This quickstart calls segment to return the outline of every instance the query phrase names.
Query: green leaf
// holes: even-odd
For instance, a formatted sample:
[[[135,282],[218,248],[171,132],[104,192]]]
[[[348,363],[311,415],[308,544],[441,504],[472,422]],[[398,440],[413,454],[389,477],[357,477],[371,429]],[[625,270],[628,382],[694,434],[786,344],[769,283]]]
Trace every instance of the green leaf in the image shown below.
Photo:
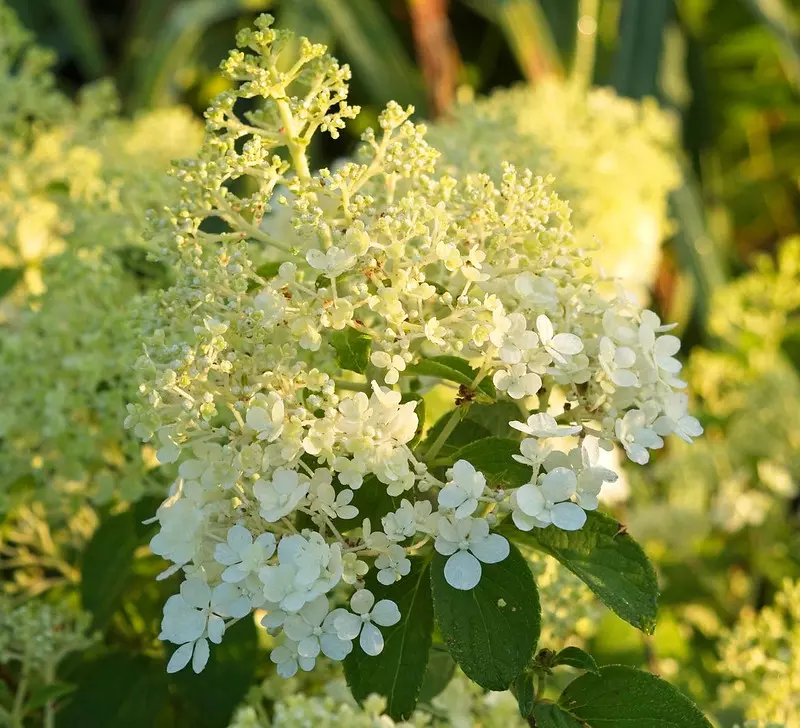
[[[387,701],[387,712],[394,720],[404,720],[413,713],[423,684],[433,632],[433,611],[429,574],[429,562],[414,557],[411,572],[397,583],[387,587],[375,582],[369,585],[376,599],[391,599],[397,603],[401,616],[400,622],[392,627],[381,629],[385,642],[383,651],[376,657],[367,656],[357,645],[344,662],[345,676],[355,699],[362,701],[373,693],[384,696]]]
[[[340,331],[334,331],[331,337],[331,344],[335,351],[336,361],[342,368],[361,373],[365,371],[369,363],[369,357],[371,345],[371,340],[368,335],[349,326]]]
[[[519,454],[519,442],[514,440],[496,437],[489,437],[474,442],[459,449],[452,456],[453,462],[462,459],[469,461],[476,469],[484,473],[489,484],[493,486],[500,484],[510,487],[520,486],[530,481],[532,472],[530,467],[513,459],[512,455]]]
[[[672,0],[624,0],[620,16],[620,38],[615,67],[614,86],[621,95],[636,98],[655,95],[657,91],[657,83],[663,45],[664,30],[670,19],[672,7]]]
[[[578,531],[565,531],[552,526],[527,532],[519,531],[508,519],[498,528],[499,532],[519,544],[542,551],[554,557],[577,576],[613,611],[631,625],[649,634],[654,631],[657,611],[658,587],[656,575],[652,565],[638,543],[628,535],[617,521],[602,513],[588,511],[586,524]]]
[[[55,682],[50,684],[41,686],[33,690],[30,695],[26,700],[26,712],[31,712],[43,707],[49,702],[57,700],[75,691],[77,687],[77,685],[60,682]]]
[[[568,646],[560,651],[554,658],[552,664],[553,666],[564,665],[591,672],[598,673],[599,669],[595,659],[588,653],[580,648],[573,646]]]
[[[586,673],[567,686],[558,700],[559,705],[591,728],[704,728],[711,728],[711,724],[691,701],[670,684],[651,674],[629,667],[618,665],[601,667],[599,675]]]
[[[0,267],[0,299],[10,292],[22,278],[24,272],[23,268]]]
[[[444,567],[448,557],[434,553],[431,569],[432,589],[436,619],[450,653],[468,677],[483,687],[492,690],[506,690],[528,663],[536,647],[539,638],[541,615],[537,590],[533,577],[526,561],[515,547],[511,545],[509,556],[501,562],[494,564],[481,564],[482,574],[479,584],[470,591],[462,591],[451,587],[444,578]]]
[[[536,728],[583,728],[583,724],[557,705],[548,703],[540,703],[533,709],[533,716]],[[637,723],[635,728],[641,728]]]
[[[389,512],[397,510],[403,497],[407,498],[413,502],[413,491],[408,491],[398,498],[387,495],[387,485],[380,482],[375,475],[371,474],[364,477],[361,487],[354,491],[354,496],[351,504],[360,511],[356,518],[348,520],[336,519],[337,528],[346,530],[360,527],[364,518],[370,518],[374,528],[380,528],[380,519]]]
[[[257,630],[252,617],[243,619],[226,630],[222,643],[218,646],[212,645],[209,663],[199,675],[186,669],[170,677],[182,701],[182,713],[194,728],[216,728],[227,725],[236,706],[243,700],[253,681],[257,665],[266,656],[259,648]]]
[[[502,400],[491,404],[485,404],[475,403],[470,407],[465,419],[478,424],[483,428],[488,430],[488,435],[513,439],[519,437],[519,432],[510,427],[509,422],[522,419],[519,409],[514,403]]]
[[[144,535],[132,511],[127,511],[104,519],[93,535],[83,554],[81,569],[81,599],[84,608],[93,614],[93,627],[100,628],[106,624],[118,605],[130,575],[135,550],[144,543]]]
[[[515,679],[513,691],[517,700],[520,714],[523,718],[527,718],[532,714],[535,703],[535,691],[533,674],[529,672],[523,672]]]
[[[446,442],[440,449],[437,457],[442,458],[450,457],[458,450],[477,440],[481,440],[491,436],[490,431],[477,422],[466,419],[459,422],[451,433]],[[453,414],[451,410],[438,419],[427,433],[423,447],[423,451],[427,450],[437,439]]]
[[[419,702],[428,703],[445,689],[455,674],[456,664],[445,647],[439,644],[433,644],[430,651],[425,674],[419,696]]]
[[[88,77],[94,79],[101,77],[106,71],[107,64],[99,29],[92,18],[92,14],[84,0],[51,0],[50,5],[53,13],[57,16],[62,35],[68,39],[77,63]]]
[[[470,387],[477,376],[479,372],[473,368],[463,359],[453,356],[444,355],[435,357],[422,359],[418,363],[408,366],[405,371],[406,375],[427,376],[435,377]],[[490,379],[484,378],[478,386],[478,392],[491,400],[496,399],[496,391]]]
[[[109,728],[151,728],[156,725],[158,716],[166,706],[168,699],[167,677],[162,662],[140,655],[113,654],[82,666],[75,674],[79,687],[64,707],[57,712],[57,728]]]

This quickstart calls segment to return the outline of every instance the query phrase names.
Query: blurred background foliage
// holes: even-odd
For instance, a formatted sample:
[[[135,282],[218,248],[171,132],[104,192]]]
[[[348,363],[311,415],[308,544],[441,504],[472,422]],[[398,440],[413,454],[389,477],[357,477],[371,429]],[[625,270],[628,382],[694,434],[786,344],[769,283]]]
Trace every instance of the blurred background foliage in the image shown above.
[[[64,87],[74,91],[88,81],[111,76],[119,89],[126,113],[184,102],[200,113],[225,84],[217,69],[235,31],[265,9],[275,14],[279,25],[326,44],[354,69],[353,100],[367,109],[338,144],[315,150],[319,162],[326,163],[348,152],[363,129],[388,99],[414,105],[421,117],[445,116],[454,101],[522,81],[535,83],[572,72],[633,98],[652,96],[681,115],[685,184],[672,195],[672,210],[678,225],[655,292],[664,308],[686,317],[686,302],[672,300],[693,291],[696,332],[702,331],[710,294],[726,277],[743,269],[755,252],[774,249],[777,242],[798,229],[800,146],[794,142],[800,129],[800,36],[797,0],[451,0],[121,0],[112,4],[98,0],[13,0],[11,4],[41,43],[58,51],[58,75]]]
[[[669,198],[674,224],[652,290],[659,311],[680,322],[691,358],[688,373],[708,435],[690,452],[680,448],[665,453],[631,490],[654,494],[615,511],[647,544],[658,564],[664,589],[660,627],[653,639],[646,639],[609,614],[585,636],[599,661],[645,665],[676,683],[705,706],[714,703],[722,679],[739,684],[719,670],[719,640],[744,607],[752,611],[771,603],[784,577],[800,578],[798,511],[800,432],[793,416],[800,401],[799,243],[780,244],[800,231],[800,0],[115,0],[9,0],[38,43],[57,52],[57,83],[72,97],[88,82],[111,77],[126,115],[183,103],[200,116],[211,98],[226,86],[217,69],[236,31],[267,9],[279,25],[328,45],[354,69],[351,99],[366,110],[339,140],[313,150],[317,166],[329,164],[348,153],[388,99],[415,106],[421,118],[450,118],[456,104],[520,82],[536,85],[570,76],[582,85],[610,86],[630,98],[654,97],[681,119],[679,162],[684,180]],[[2,551],[30,596],[55,582],[91,613],[107,647],[79,645],[95,661],[64,657],[64,677],[77,693],[59,716],[59,726],[153,726],[151,707],[173,697],[159,724],[175,726],[179,714],[196,726],[221,726],[244,695],[240,687],[264,675],[252,623],[242,624],[198,680],[165,676],[156,637],[162,602],[176,587],[172,581],[155,583],[156,559],[141,558],[151,531],[140,523],[158,500],[147,499],[127,510],[88,507],[61,530],[37,503],[22,509],[3,531]],[[727,638],[726,655],[759,654],[746,633]],[[718,710],[719,723],[729,727],[747,711],[732,698],[730,711]],[[773,682],[763,690],[800,691],[794,682]],[[128,685],[126,696],[113,686]]]

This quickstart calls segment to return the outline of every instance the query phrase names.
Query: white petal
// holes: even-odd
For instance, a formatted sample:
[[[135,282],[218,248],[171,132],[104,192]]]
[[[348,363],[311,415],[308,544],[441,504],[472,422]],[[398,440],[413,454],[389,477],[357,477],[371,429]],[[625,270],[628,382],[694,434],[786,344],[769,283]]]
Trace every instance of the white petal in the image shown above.
[[[635,387],[638,383],[638,378],[632,371],[624,369],[620,369],[612,372],[611,377],[612,381],[618,386],[623,387]]]
[[[659,336],[654,345],[654,351],[657,357],[673,357],[680,349],[680,340],[676,337],[671,335]]]
[[[316,658],[320,651],[320,643],[316,636],[310,636],[300,641],[298,645],[298,653],[301,657],[308,658]]]
[[[334,624],[337,634],[340,639],[351,640],[357,637],[362,627],[363,623],[362,619],[356,615],[345,611],[335,619]]]
[[[579,530],[586,522],[586,512],[575,503],[567,502],[556,504],[551,510],[552,523],[556,526],[564,530],[571,531]]]
[[[217,562],[228,567],[241,561],[241,556],[226,543],[221,543],[216,545],[214,553],[214,557]]]
[[[369,590],[361,589],[355,593],[351,599],[350,605],[353,612],[360,615],[367,614],[371,609],[375,602],[374,595]]]
[[[208,661],[210,653],[208,642],[206,639],[201,639],[196,642],[192,662],[192,668],[195,673],[198,674],[204,669]]]
[[[384,645],[384,639],[379,629],[374,625],[370,623],[364,623],[361,633],[359,643],[363,651],[370,656],[376,656],[382,652]]]
[[[253,542],[252,534],[244,527],[238,524],[230,528],[227,535],[227,544],[234,550],[240,552],[252,544]]]
[[[399,622],[401,617],[400,612],[395,602],[383,599],[379,601],[372,610],[371,617],[374,622],[382,626],[391,626]]]
[[[194,645],[194,643],[188,643],[179,647],[172,655],[169,661],[166,669],[167,673],[174,673],[184,668],[192,657]]]
[[[553,336],[554,331],[552,323],[547,316],[542,314],[537,317],[536,322],[536,328],[543,343],[550,341]]]
[[[312,626],[307,623],[300,615],[295,614],[289,616],[285,621],[283,627],[285,633],[288,638],[294,641],[298,642],[308,637],[312,634]]]
[[[508,541],[502,536],[495,533],[491,533],[484,540],[470,544],[470,550],[481,562],[489,564],[501,562],[508,556],[510,549]]]
[[[519,508],[524,514],[533,517],[538,516],[544,508],[545,500],[540,488],[536,485],[531,483],[523,486],[516,491],[516,501]]]
[[[465,499],[465,492],[455,484],[451,484],[442,489],[438,495],[438,502],[441,507],[448,508],[456,508],[462,504]]]
[[[580,338],[575,335],[567,333],[562,333],[555,336],[549,344],[559,352],[565,355],[574,355],[580,353],[583,349],[583,344]]]
[[[455,542],[448,540],[441,536],[436,538],[434,545],[436,551],[445,556],[449,556],[458,550],[458,546]]]
[[[301,609],[301,615],[309,624],[317,626],[321,624],[328,613],[329,603],[325,596],[319,596]]]
[[[227,568],[222,574],[223,581],[230,583],[236,583],[240,582],[246,578],[249,573],[240,567],[240,565],[235,565]]]
[[[285,679],[293,677],[298,672],[298,664],[295,659],[291,659],[277,664],[277,671],[280,676]]]
[[[447,583],[453,587],[460,590],[469,590],[475,587],[479,583],[481,575],[481,567],[479,562],[471,553],[464,551],[460,551],[450,556],[445,565],[444,574]]]
[[[541,486],[542,492],[546,499],[552,502],[557,502],[565,500],[571,497],[575,492],[577,484],[577,479],[575,473],[570,469],[563,467],[557,467],[552,470],[543,478]]]
[[[225,623],[223,619],[216,615],[212,615],[209,619],[207,630],[209,640],[216,644],[220,644],[225,630]]]
[[[204,608],[208,606],[211,598],[211,590],[208,584],[198,578],[189,578],[182,583],[180,587],[180,593],[183,598],[189,605],[199,608]]]
[[[352,650],[352,642],[349,640],[343,640],[334,635],[328,634],[324,634],[320,636],[320,646],[324,655],[333,660],[338,661],[342,661]]]

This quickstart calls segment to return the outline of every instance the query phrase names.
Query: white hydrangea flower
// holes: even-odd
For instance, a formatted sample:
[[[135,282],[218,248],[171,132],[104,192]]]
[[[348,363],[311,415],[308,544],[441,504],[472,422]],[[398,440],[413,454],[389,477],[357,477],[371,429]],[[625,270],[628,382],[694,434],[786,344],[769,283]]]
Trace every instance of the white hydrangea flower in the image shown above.
[[[570,500],[577,493],[577,477],[573,471],[564,467],[556,467],[542,477],[538,484],[529,483],[516,490],[514,494],[515,507],[512,516],[515,524],[521,530],[528,531],[535,527],[545,527],[552,524],[564,530],[579,530],[586,521],[585,511],[578,505]]]
[[[194,672],[202,672],[209,658],[208,640],[217,644],[221,642],[225,629],[224,617],[244,617],[250,610],[250,604],[232,584],[223,584],[213,589],[199,578],[189,578],[182,583],[179,594],[171,596],[165,604],[159,639],[166,640],[181,645],[172,655],[167,666],[167,672],[173,673],[183,669],[191,659]]]
[[[328,545],[319,533],[311,533],[308,538],[298,535],[285,536],[279,541],[277,551],[279,564],[262,567],[258,575],[264,586],[264,597],[270,602],[280,605],[281,609],[290,612],[298,611],[308,602],[321,595],[328,593],[340,581],[342,574],[342,556],[339,544]]]
[[[664,414],[656,419],[652,427],[653,431],[660,436],[666,436],[673,433],[688,443],[692,443],[694,438],[703,434],[703,429],[698,420],[692,416],[688,414],[688,395],[681,392],[675,392],[668,397],[664,408]]]
[[[270,659],[276,666],[277,671],[280,676],[286,679],[293,677],[297,672],[299,668],[307,672],[313,670],[316,662],[316,657],[309,658],[301,656],[298,651],[298,644],[292,640],[287,638],[279,645],[272,650],[270,654]]]
[[[309,479],[293,470],[279,469],[273,473],[271,480],[267,481],[259,479],[253,487],[253,492],[260,504],[260,516],[270,523],[277,521],[291,513],[308,493],[310,483]]]
[[[289,640],[297,643],[297,653],[301,658],[314,659],[321,652],[330,659],[341,661],[352,651],[352,641],[339,638],[334,625],[336,620],[345,611],[341,609],[329,612],[329,603],[326,597],[319,596],[300,609],[297,613],[288,615],[283,623],[283,630]]]
[[[515,421],[509,422],[510,426],[530,436],[541,438],[570,436],[579,433],[582,428],[576,425],[572,426],[558,424],[553,416],[547,413],[537,413],[530,416],[525,423]]]
[[[378,556],[375,561],[375,566],[378,570],[377,578],[380,583],[388,586],[398,581],[404,576],[409,575],[411,568],[411,561],[407,558],[405,548],[396,544],[391,544],[386,551]]]
[[[638,464],[644,465],[649,461],[650,455],[647,449],[658,449],[664,446],[663,440],[647,423],[647,417],[644,411],[636,409],[627,412],[622,419],[615,420],[615,434],[624,448],[629,459]]]
[[[214,553],[214,557],[217,562],[227,567],[220,577],[226,582],[237,583],[242,581],[252,574],[257,574],[275,552],[276,548],[276,540],[274,535],[268,532],[260,535],[254,540],[250,531],[238,523],[229,529],[225,543],[217,544]]]
[[[372,364],[381,369],[387,369],[384,379],[386,384],[393,385],[399,381],[400,373],[406,369],[406,363],[403,357],[397,354],[393,355],[380,351],[376,351],[371,354],[370,360]]]
[[[536,330],[541,344],[554,360],[559,363],[566,363],[566,357],[578,354],[583,350],[583,342],[575,334],[563,333],[555,334],[553,325],[550,319],[546,315],[542,314],[536,318]]]
[[[470,590],[479,583],[482,571],[481,562],[489,564],[497,563],[504,560],[510,552],[508,541],[501,535],[489,532],[489,525],[485,519],[467,517],[462,519],[441,518],[438,525],[438,535],[435,542],[435,548],[441,555],[449,557],[444,567],[444,575],[447,583],[459,590]]]
[[[537,373],[529,372],[526,364],[515,364],[505,369],[498,370],[493,376],[493,382],[497,389],[506,393],[513,399],[518,400],[537,393],[543,384],[541,378]]]
[[[484,475],[478,471],[466,460],[458,460],[448,472],[448,480],[446,486],[439,491],[438,499],[439,507],[455,509],[455,519],[465,518],[472,515],[478,506],[478,500],[483,494],[486,487],[486,480]]]
[[[350,602],[351,612],[344,610],[335,618],[335,627],[340,640],[354,640],[359,636],[359,644],[365,653],[372,656],[378,655],[382,652],[384,645],[383,635],[376,625],[387,627],[391,626],[399,622],[401,617],[399,610],[393,601],[384,599],[375,603],[374,595],[369,590],[361,589],[354,594]]]

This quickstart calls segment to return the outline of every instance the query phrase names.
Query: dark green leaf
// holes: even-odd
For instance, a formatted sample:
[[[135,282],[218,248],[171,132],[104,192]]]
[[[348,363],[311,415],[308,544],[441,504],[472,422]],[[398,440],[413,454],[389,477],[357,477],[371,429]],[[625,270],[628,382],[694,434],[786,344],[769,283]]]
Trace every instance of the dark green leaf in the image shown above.
[[[557,705],[548,703],[540,703],[534,708],[533,712],[536,728],[582,728],[583,724]],[[636,728],[640,728],[637,723]]]
[[[649,634],[654,630],[657,612],[658,586],[655,571],[639,544],[630,537],[616,520],[598,512],[587,512],[587,523],[578,531],[565,531],[552,526],[527,532],[519,531],[508,519],[497,530],[516,543],[540,550],[554,557],[575,574],[611,609],[628,623]]]
[[[429,562],[414,558],[412,562],[412,571],[399,582],[387,587],[376,582],[369,585],[377,600],[386,598],[396,602],[402,618],[399,623],[389,628],[382,628],[385,643],[383,651],[376,657],[367,656],[357,645],[344,662],[345,675],[354,697],[360,702],[373,693],[384,696],[387,701],[387,712],[394,720],[404,720],[413,713],[423,684],[433,632],[433,610],[429,574]]]
[[[334,331],[331,337],[331,343],[335,351],[336,361],[342,368],[361,373],[365,371],[369,363],[369,357],[371,345],[370,336],[349,326],[340,331]]]
[[[503,485],[509,487],[520,486],[530,481],[532,473],[531,468],[513,459],[512,455],[519,454],[519,442],[514,440],[496,437],[489,437],[472,443],[461,448],[452,455],[452,462],[462,459],[469,461],[476,469],[484,473],[490,486]]]
[[[84,551],[81,569],[81,596],[83,607],[93,614],[95,628],[104,626],[117,607],[129,578],[135,550],[144,543],[143,534],[132,511],[126,511],[103,520]]]
[[[561,650],[555,657],[553,661],[553,666],[564,665],[591,672],[598,673],[599,668],[593,657],[588,653],[580,648],[574,646],[570,646]]]
[[[527,562],[512,544],[509,555],[504,561],[494,564],[482,564],[482,575],[479,584],[470,591],[457,590],[448,584],[444,576],[444,567],[448,557],[435,553],[430,570],[436,619],[450,653],[468,677],[483,687],[492,690],[506,690],[528,663],[538,643],[541,616],[537,589]]]
[[[253,681],[258,662],[266,657],[259,647],[256,627],[252,618],[245,618],[226,630],[222,643],[217,646],[211,645],[211,654],[208,664],[199,675],[187,669],[173,675],[171,679],[182,699],[182,714],[188,718],[193,728],[216,728],[227,725],[236,706],[243,700]]]
[[[586,673],[568,685],[558,700],[559,705],[591,728],[706,728],[711,728],[711,724],[691,701],[670,684],[651,674],[626,666],[613,665],[602,667],[599,675]]]
[[[64,36],[68,38],[77,63],[88,77],[95,79],[100,77],[105,73],[106,65],[106,60],[99,29],[93,20],[92,14],[83,0],[51,0],[50,5],[54,13],[58,18],[59,25]]]
[[[471,443],[491,436],[490,431],[477,422],[467,419],[459,422],[448,438],[446,443],[440,449],[437,458],[447,458],[461,448]],[[427,432],[423,448],[427,450],[436,440],[454,412],[450,411],[441,417]]]
[[[33,690],[30,695],[26,700],[26,711],[31,712],[43,707],[49,702],[57,700],[75,691],[77,686],[73,684],[58,682],[47,685],[43,685]]]
[[[522,419],[518,408],[514,403],[507,401],[500,401],[490,404],[475,403],[469,409],[465,419],[478,424],[489,431],[487,435],[513,439],[519,436],[519,432],[509,426],[509,422]]]
[[[392,497],[387,494],[387,485],[380,482],[373,474],[364,477],[361,487],[354,491],[354,496],[351,502],[359,511],[358,517],[346,521],[340,519],[336,520],[337,527],[347,529],[360,527],[364,518],[370,518],[374,528],[378,528],[382,517],[388,513],[398,509],[404,496],[413,501],[413,491],[408,491],[399,497]]]
[[[419,702],[429,702],[445,689],[455,674],[456,664],[444,646],[435,643],[431,648],[423,681],[419,696]]]
[[[79,687],[64,707],[57,712],[57,727],[62,728],[150,728],[156,724],[158,715],[166,706],[168,699],[167,677],[162,662],[140,655],[134,656],[119,654],[113,654],[92,662],[81,668],[76,676]]]
[[[514,683],[514,693],[517,700],[520,714],[523,718],[527,718],[532,714],[535,703],[535,691],[533,674],[529,672],[524,672],[517,677]]]
[[[614,86],[621,95],[636,98],[655,95],[657,91],[657,83],[663,45],[664,30],[670,18],[673,0],[624,0],[620,17],[620,37],[615,69]]]
[[[436,377],[470,387],[479,373],[474,369],[463,359],[453,356],[444,355],[424,359],[406,368],[405,373],[409,375]],[[484,378],[478,386],[478,392],[492,400],[496,399],[496,391],[490,379]]]
[[[7,294],[13,289],[22,277],[24,272],[22,268],[0,267],[0,298],[4,297]]]

